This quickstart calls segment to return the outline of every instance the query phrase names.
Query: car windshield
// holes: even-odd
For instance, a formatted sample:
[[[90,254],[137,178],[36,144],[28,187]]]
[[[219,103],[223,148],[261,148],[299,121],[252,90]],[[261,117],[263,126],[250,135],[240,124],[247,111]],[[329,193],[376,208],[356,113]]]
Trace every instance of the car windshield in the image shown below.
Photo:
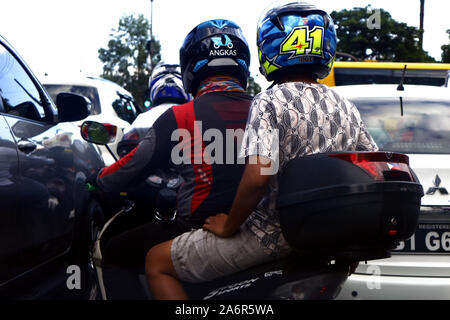
[[[403,117],[401,114],[400,98],[358,98],[356,99],[350,99],[357,107],[372,136],[379,146],[380,150],[416,154],[450,154],[450,100],[403,98]]]
[[[101,109],[99,97],[97,89],[95,87],[74,85],[66,85],[48,84],[44,84],[44,86],[48,92],[54,102],[56,103],[56,96],[62,92],[66,92],[78,94],[84,96],[89,99],[92,104],[91,109],[91,115],[101,114]]]

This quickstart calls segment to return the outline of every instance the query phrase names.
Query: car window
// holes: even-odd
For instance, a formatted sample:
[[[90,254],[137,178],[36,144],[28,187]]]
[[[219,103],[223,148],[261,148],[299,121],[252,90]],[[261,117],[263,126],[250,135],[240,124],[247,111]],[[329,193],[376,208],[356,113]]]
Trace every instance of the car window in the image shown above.
[[[396,84],[400,83],[403,74],[403,70],[397,69],[389,69],[359,68],[361,69],[353,68],[335,68],[334,70],[336,86],[337,85],[368,84]],[[447,70],[421,70],[407,69],[406,75],[404,79],[404,84],[441,86],[445,85],[446,74]]]
[[[62,92],[66,92],[78,94],[84,96],[90,100],[91,104],[91,110],[90,115],[96,115],[101,113],[101,109],[99,97],[97,88],[89,86],[70,85],[50,84],[44,84],[44,86],[54,102],[56,103],[56,98],[58,94]]]
[[[124,94],[121,93],[117,91],[116,94],[117,94],[116,98],[113,102],[112,105],[118,116],[122,119],[130,123],[130,124],[136,119],[137,115],[137,110],[135,105],[134,100],[131,96]]]
[[[381,150],[405,153],[413,153],[450,154],[450,100],[443,100],[403,98],[403,117],[401,114],[400,99],[396,98],[372,98],[368,99],[349,99],[356,105],[360,112],[363,120],[366,124],[369,131]]]
[[[30,77],[22,66],[12,54],[0,43],[0,86],[1,112],[33,120],[42,121],[46,119],[45,109],[38,89]]]

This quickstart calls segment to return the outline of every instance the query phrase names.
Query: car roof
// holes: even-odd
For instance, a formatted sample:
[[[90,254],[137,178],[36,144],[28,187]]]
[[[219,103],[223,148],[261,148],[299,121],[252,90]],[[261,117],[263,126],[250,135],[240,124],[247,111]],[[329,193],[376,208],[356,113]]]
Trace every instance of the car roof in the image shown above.
[[[43,85],[69,85],[84,86],[97,87],[95,88],[104,87],[109,87],[109,88],[113,87],[120,92],[131,96],[131,93],[126,90],[122,87],[116,83],[103,78],[95,77],[85,77],[81,76],[65,77],[63,78],[59,77],[43,76],[40,80]]]
[[[373,84],[371,85],[357,85],[339,86],[331,87],[334,91],[349,99],[356,98],[395,98],[402,97],[417,98],[450,99],[450,88],[433,86],[419,85],[404,85],[404,91],[397,90],[398,85],[388,84]]]

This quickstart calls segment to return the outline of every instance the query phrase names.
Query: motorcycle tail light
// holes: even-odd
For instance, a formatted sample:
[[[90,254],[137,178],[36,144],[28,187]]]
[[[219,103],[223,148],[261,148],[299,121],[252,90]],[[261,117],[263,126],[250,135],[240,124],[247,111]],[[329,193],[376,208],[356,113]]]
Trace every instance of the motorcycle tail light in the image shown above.
[[[134,131],[131,131],[129,132],[125,134],[124,133],[123,140],[139,140],[140,138],[138,133]]]
[[[409,157],[406,155],[397,153],[377,152],[356,152],[354,153],[342,153],[330,154],[327,156],[338,158],[354,164],[361,168],[371,176],[374,180],[381,181],[415,181],[414,177],[409,166]]]
[[[394,236],[398,234],[398,230],[397,230],[392,229],[388,231],[388,234],[392,236]]]

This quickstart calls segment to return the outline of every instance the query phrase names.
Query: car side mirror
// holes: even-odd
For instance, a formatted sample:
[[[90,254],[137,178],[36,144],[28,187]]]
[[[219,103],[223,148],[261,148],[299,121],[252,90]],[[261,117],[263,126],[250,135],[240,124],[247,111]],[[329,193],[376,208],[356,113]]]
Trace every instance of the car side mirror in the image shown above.
[[[58,111],[58,122],[67,122],[83,120],[90,115],[90,101],[85,97],[81,95],[70,93],[63,92],[58,94],[56,98],[56,103]]]
[[[84,121],[81,126],[81,134],[84,139],[89,142],[96,144],[102,145],[106,145],[115,141],[116,137],[117,130],[117,126],[106,123],[100,123],[93,121]]]

